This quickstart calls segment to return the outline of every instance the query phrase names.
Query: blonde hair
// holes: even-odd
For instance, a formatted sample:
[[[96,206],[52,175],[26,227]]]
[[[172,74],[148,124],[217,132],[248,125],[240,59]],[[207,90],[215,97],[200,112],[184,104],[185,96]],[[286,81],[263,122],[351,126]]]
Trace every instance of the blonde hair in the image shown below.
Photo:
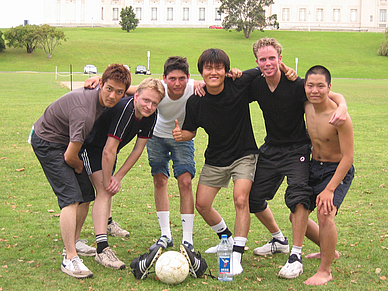
[[[140,94],[143,90],[148,89],[154,90],[158,92],[160,96],[160,101],[164,98],[165,94],[165,89],[163,85],[160,80],[153,78],[146,78],[138,85],[137,92]]]
[[[255,43],[253,45],[253,52],[257,60],[257,53],[259,49],[265,47],[269,46],[273,46],[277,51],[279,56],[281,55],[282,51],[282,47],[280,43],[274,38],[265,37],[260,39]]]

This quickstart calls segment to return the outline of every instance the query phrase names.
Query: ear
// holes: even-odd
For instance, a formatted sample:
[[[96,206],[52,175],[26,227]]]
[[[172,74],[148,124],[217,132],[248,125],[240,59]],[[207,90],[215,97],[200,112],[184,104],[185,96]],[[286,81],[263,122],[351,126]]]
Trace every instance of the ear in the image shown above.
[[[166,77],[163,73],[163,80],[166,84]]]
[[[282,55],[279,55],[279,64],[282,60]]]
[[[187,84],[189,82],[190,74],[188,74],[187,77]]]
[[[259,62],[257,58],[255,61],[258,66],[259,66]]]
[[[101,78],[99,84],[100,82],[100,89],[104,88],[103,87],[102,79]]]

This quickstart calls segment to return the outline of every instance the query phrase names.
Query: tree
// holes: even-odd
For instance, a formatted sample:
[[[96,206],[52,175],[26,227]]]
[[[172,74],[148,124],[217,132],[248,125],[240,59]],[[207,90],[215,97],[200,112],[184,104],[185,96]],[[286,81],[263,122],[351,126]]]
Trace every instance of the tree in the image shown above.
[[[5,41],[3,37],[3,33],[4,32],[0,31],[0,52],[4,50],[6,48],[5,43]]]
[[[27,53],[32,53],[37,46],[39,42],[40,35],[38,30],[39,26],[37,25],[19,25],[19,26],[12,28],[8,30],[4,33],[4,37],[7,42],[7,47],[23,48],[27,48]]]
[[[380,48],[378,50],[378,54],[381,56],[388,56],[388,27],[385,31],[385,42],[381,44]]]
[[[121,10],[120,15],[121,21],[119,22],[120,26],[121,24],[122,30],[127,30],[125,31],[130,32],[130,30],[135,30],[139,22],[139,20],[135,17],[136,15],[131,5],[130,7],[126,7]]]
[[[277,17],[276,13],[266,18],[265,15],[265,9],[262,7],[269,6],[275,2],[272,0],[221,0],[221,5],[219,9],[219,12],[227,14],[223,21],[223,25],[225,29],[230,29],[235,28],[237,32],[243,31],[246,38],[250,38],[251,32],[258,28],[260,31],[264,31],[263,28],[267,26],[273,26],[278,28]]]
[[[39,43],[39,47],[43,48],[47,55],[48,59],[51,59],[53,52],[53,51],[57,46],[61,44],[61,41],[67,41],[67,40],[63,31],[60,31],[56,30],[56,28],[46,24],[40,26],[39,30],[40,36]]]

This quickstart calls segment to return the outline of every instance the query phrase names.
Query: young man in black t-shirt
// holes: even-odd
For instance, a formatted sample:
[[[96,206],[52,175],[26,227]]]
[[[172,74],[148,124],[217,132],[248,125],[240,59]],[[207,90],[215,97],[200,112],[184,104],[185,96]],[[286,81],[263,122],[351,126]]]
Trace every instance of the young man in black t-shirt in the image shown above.
[[[218,212],[212,206],[213,200],[221,187],[228,187],[229,179],[233,178],[234,186],[233,195],[236,212],[232,265],[232,274],[237,275],[243,271],[241,260],[245,245],[250,224],[250,217],[248,201],[249,193],[253,181],[258,152],[251,124],[249,108],[248,87],[251,81],[261,73],[257,68],[244,72],[241,78],[234,80],[225,78],[230,68],[230,61],[225,52],[219,49],[208,49],[202,53],[198,61],[198,69],[201,74],[206,85],[205,89],[206,93],[204,97],[193,95],[187,100],[185,121],[181,129],[177,122],[173,134],[175,141],[190,140],[196,135],[197,128],[202,127],[208,135],[208,144],[205,154],[205,164],[201,172],[196,197],[196,208],[207,223],[218,235],[227,234],[231,241],[233,241],[232,235],[225,222]]]

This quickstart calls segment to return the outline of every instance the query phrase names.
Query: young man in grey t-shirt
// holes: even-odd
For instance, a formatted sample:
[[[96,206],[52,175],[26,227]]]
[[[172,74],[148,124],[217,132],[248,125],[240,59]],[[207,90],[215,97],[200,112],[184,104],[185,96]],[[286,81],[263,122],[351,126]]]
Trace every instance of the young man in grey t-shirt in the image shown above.
[[[68,275],[78,278],[85,278],[90,277],[94,274],[85,266],[78,256],[76,248],[76,242],[80,235],[81,229],[87,214],[90,201],[94,201],[94,190],[78,154],[86,137],[91,130],[95,121],[102,113],[106,107],[113,107],[123,97],[131,82],[130,73],[123,65],[111,64],[105,71],[102,77],[99,90],[94,91],[79,89],[68,93],[52,103],[34,125],[34,132],[31,139],[31,144],[48,180],[58,199],[58,203],[61,210],[60,217],[60,229],[66,252],[60,269]]]

